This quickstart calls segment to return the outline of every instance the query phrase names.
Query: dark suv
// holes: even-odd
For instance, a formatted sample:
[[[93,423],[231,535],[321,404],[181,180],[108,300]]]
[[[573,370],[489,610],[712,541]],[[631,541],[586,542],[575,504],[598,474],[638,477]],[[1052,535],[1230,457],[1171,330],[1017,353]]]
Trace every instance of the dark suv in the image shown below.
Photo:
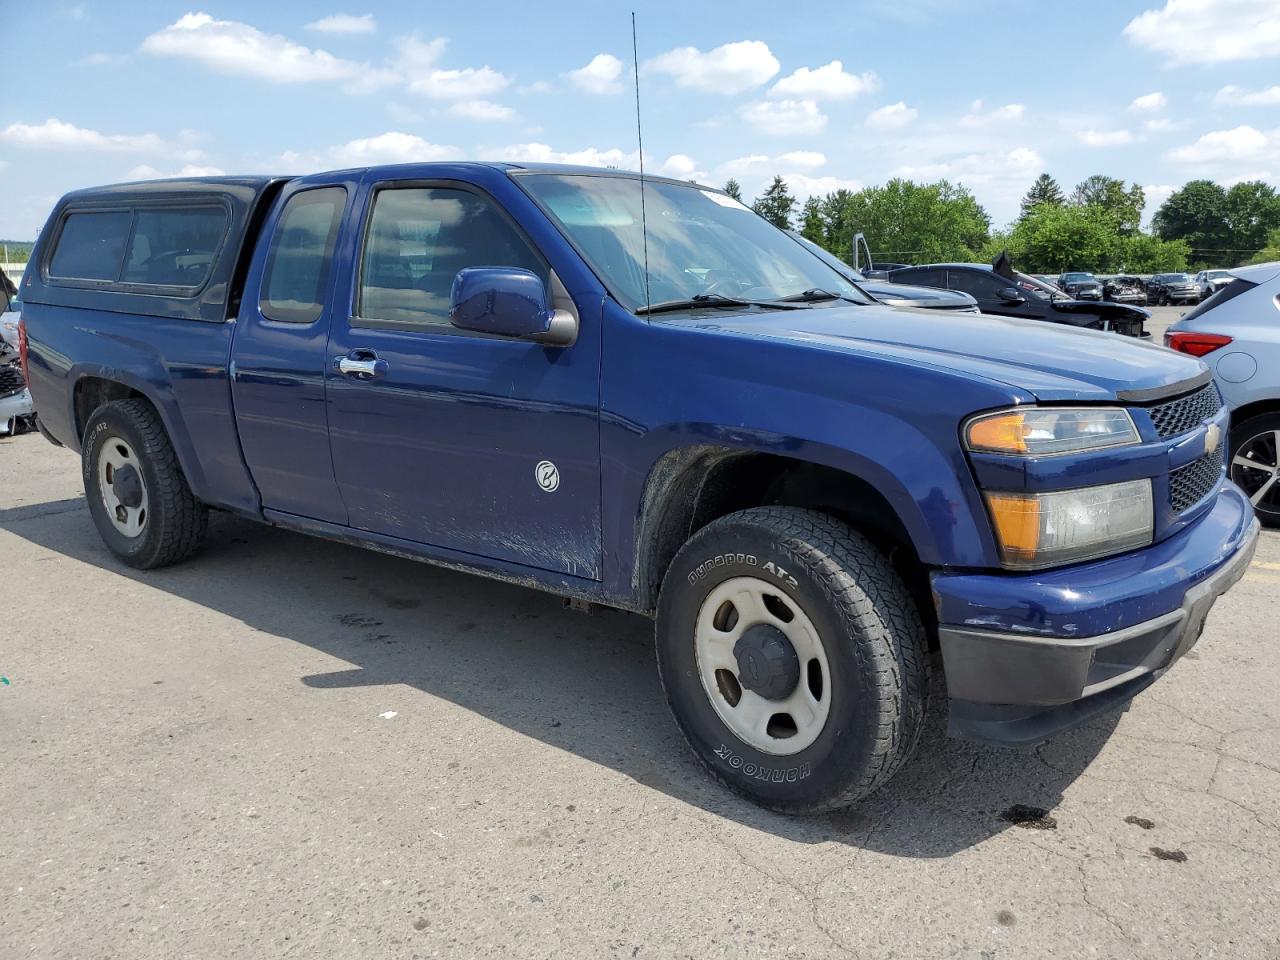
[[[990,264],[954,263],[911,267],[894,271],[889,276],[893,282],[932,286],[968,293],[975,298],[982,313],[1041,320],[1116,332],[1135,337],[1145,337],[1144,322],[1150,315],[1140,308],[1118,303],[1080,301],[1072,298],[1055,287],[1004,266],[998,271]]]
[[[1159,305],[1196,303],[1200,298],[1200,291],[1195,281],[1187,273],[1164,273],[1154,275],[1147,284],[1148,303]]]
[[[1099,301],[1103,299],[1103,285],[1093,274],[1085,272],[1068,272],[1062,274],[1058,279],[1057,286],[1070,297],[1077,300],[1086,300]]]

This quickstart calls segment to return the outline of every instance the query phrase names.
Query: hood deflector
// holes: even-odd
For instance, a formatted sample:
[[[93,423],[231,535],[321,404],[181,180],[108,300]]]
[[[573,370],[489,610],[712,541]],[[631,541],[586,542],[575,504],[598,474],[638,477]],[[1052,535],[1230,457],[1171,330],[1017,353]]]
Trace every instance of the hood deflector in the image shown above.
[[[1196,376],[1173,384],[1160,387],[1137,390],[1123,390],[1117,391],[1117,400],[1142,404],[1150,403],[1174,397],[1181,394],[1188,393],[1205,385],[1211,381],[1212,373],[1206,369]]]

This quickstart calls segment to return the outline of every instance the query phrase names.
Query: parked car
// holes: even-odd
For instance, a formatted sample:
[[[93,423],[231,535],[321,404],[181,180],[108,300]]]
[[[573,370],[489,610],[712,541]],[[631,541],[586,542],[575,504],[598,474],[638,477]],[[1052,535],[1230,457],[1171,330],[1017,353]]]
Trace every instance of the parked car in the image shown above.
[[[1169,327],[1164,338],[1167,346],[1203,359],[1213,370],[1216,385],[1232,411],[1228,447],[1229,476],[1248,494],[1260,519],[1267,524],[1280,527],[1280,298],[1280,262],[1231,269],[1231,283]]]
[[[1215,439],[1228,414],[1200,400],[1210,373],[1197,358],[1088,331],[978,315],[894,310],[875,303],[789,237],[722,192],[663,178],[579,167],[425,162],[298,177],[201,178],[80,190],[56,203],[23,282],[24,364],[47,432],[80,456],[91,522],[120,563],[144,570],[188,559],[203,542],[209,508],[655,617],[658,667],[675,717],[697,756],[724,783],[771,808],[792,812],[842,807],[890,780],[922,732],[934,645],[940,646],[953,732],[999,743],[1032,743],[1130,700],[1193,646],[1215,599],[1242,575],[1257,545],[1257,522],[1242,491],[1225,481]]]
[[[26,432],[36,426],[34,405],[20,368],[18,331],[21,314],[21,301],[16,297],[4,296],[7,308],[0,316],[0,436],[11,436]]]
[[[935,288],[866,279],[861,273],[825,249],[793,231],[787,231],[790,236],[825,263],[878,302],[890,306],[901,308],[922,308],[974,313],[978,312],[976,300],[970,295],[957,291],[942,290]]]
[[[1144,322],[1150,315],[1140,308],[1117,303],[1085,302],[1071,299],[1058,289],[1003,265],[1000,273],[992,265],[965,263],[922,265],[899,270],[890,274],[892,281],[961,291],[974,296],[982,313],[1024,318],[1110,331],[1134,337],[1146,337]]]
[[[1139,276],[1117,276],[1103,281],[1104,299],[1112,302],[1132,304],[1145,304],[1147,300],[1146,284]]]
[[[1153,275],[1147,285],[1148,303],[1159,305],[1185,304],[1197,302],[1200,297],[1199,289],[1191,277],[1184,273],[1164,273]]]
[[[1203,301],[1209,298],[1232,282],[1233,276],[1229,270],[1217,269],[1213,270],[1202,270],[1193,277],[1197,287],[1199,299]]]
[[[1060,275],[1057,284],[1059,289],[1073,299],[1099,301],[1103,299],[1103,285],[1092,273],[1082,272],[1068,272]]]
[[[1041,274],[1031,274],[1032,277],[1041,283],[1059,290],[1061,289],[1057,284],[1058,277]]]

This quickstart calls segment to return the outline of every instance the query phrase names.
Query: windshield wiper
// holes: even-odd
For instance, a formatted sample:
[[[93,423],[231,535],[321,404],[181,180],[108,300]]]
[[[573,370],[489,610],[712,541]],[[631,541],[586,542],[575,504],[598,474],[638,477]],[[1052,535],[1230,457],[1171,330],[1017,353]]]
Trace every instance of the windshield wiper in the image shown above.
[[[687,298],[667,301],[640,307],[634,311],[638,315],[645,315],[691,309],[701,307],[730,307],[755,306],[782,309],[804,309],[800,304],[780,301],[767,301],[744,299],[729,297],[718,294],[704,293]]]
[[[848,302],[861,304],[864,302],[840,293],[833,292],[820,288],[811,288],[800,293],[782,298],[774,302],[785,303],[808,303],[835,300],[844,300]]]

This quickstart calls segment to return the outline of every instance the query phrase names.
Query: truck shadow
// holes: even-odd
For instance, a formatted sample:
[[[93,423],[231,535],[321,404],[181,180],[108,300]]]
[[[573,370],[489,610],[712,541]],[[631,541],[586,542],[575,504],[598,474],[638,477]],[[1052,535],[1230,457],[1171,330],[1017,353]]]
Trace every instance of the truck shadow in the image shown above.
[[[551,595],[267,527],[215,513],[203,555],[179,567],[139,574],[119,564],[100,542],[81,500],[72,499],[0,510],[0,527],[33,543],[238,619],[255,630],[314,648],[351,664],[349,668],[296,678],[322,699],[330,689],[402,684],[478,713],[510,729],[622,773],[642,785],[712,814],[800,843],[838,842],[891,855],[921,858],[947,857],[1017,824],[1048,829],[1063,791],[1092,762],[1119,720],[1115,714],[1102,718],[1033,752],[1003,750],[949,739],[937,695],[921,747],[907,767],[880,793],[840,814],[800,818],[777,816],[739,799],[711,780],[692,756],[669,714],[654,663],[650,620],[618,612],[576,613]]]

